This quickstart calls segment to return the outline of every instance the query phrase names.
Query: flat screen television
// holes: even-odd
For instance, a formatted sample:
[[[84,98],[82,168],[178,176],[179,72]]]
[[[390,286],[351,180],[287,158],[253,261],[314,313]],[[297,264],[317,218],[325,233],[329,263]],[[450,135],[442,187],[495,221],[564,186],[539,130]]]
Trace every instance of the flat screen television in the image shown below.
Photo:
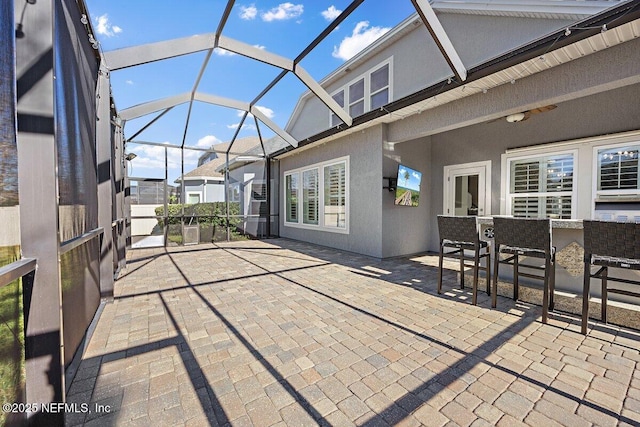
[[[395,200],[395,204],[401,206],[418,206],[419,204],[420,186],[422,173],[401,164],[398,167]]]

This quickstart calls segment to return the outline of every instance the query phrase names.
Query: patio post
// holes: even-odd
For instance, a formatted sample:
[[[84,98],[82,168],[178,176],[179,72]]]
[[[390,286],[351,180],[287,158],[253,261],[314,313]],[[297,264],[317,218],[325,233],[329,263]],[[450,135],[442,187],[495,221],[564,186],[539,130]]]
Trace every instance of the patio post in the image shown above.
[[[113,200],[112,171],[112,145],[113,125],[111,115],[110,80],[109,71],[102,64],[98,74],[97,97],[96,111],[98,119],[96,123],[96,149],[98,180],[97,196],[98,200],[98,227],[102,227],[104,231],[101,239],[100,256],[100,295],[104,298],[109,298],[113,296],[114,282],[114,266],[113,215],[112,204]]]
[[[227,241],[230,241],[230,226],[229,219],[230,221],[229,209],[230,205],[229,200],[229,170],[229,149],[226,153],[225,168],[225,189],[226,211],[226,229]]]
[[[33,4],[22,2],[2,2],[2,17],[13,21],[13,16],[21,17],[22,36],[16,40],[17,113],[18,119],[18,181],[20,200],[20,216],[21,250],[23,256],[37,259],[37,272],[30,278],[25,277],[23,284],[24,299],[25,355],[26,384],[24,401],[31,403],[65,402],[63,351],[59,224],[59,213],[57,153],[55,130],[54,66],[56,50],[61,46],[54,46],[54,1],[43,0]],[[43,425],[64,425],[64,413],[31,413],[31,423]],[[4,17],[7,8],[14,4],[14,10]]]

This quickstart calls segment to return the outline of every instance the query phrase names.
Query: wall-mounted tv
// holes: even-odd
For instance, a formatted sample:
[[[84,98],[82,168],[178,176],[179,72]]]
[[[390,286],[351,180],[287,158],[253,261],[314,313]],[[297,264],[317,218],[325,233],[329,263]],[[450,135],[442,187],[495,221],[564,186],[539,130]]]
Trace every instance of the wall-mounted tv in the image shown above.
[[[398,167],[398,171],[396,187],[395,202],[396,205],[405,206],[418,206],[419,204],[420,185],[421,181],[422,173],[401,164]]]

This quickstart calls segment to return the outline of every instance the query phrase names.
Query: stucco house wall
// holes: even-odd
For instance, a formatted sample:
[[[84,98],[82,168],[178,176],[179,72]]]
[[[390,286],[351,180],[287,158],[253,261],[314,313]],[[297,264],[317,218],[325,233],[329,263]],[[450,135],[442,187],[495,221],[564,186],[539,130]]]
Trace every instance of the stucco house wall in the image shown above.
[[[337,141],[329,142],[313,149],[296,151],[280,159],[280,171],[279,176],[281,197],[280,216],[280,236],[314,243],[382,258],[381,230],[382,224],[382,150],[383,130],[382,126],[376,126],[361,132],[356,132]],[[349,199],[348,234],[293,227],[284,223],[284,175],[287,171],[342,157],[349,156]]]
[[[324,88],[331,94],[375,68],[385,61],[390,60],[392,65],[391,77],[392,81],[391,100],[396,100],[443,80],[453,74],[425,27],[414,23],[419,21],[419,17],[414,15],[406,21],[407,25],[373,52],[341,68],[337,72],[321,82]],[[453,13],[442,13],[438,16],[465,65],[469,68],[536,38],[568,25],[571,21],[555,19],[523,18],[473,15],[465,15]],[[296,139],[302,140],[330,127],[330,111],[317,97],[305,94],[301,99],[287,129]]]

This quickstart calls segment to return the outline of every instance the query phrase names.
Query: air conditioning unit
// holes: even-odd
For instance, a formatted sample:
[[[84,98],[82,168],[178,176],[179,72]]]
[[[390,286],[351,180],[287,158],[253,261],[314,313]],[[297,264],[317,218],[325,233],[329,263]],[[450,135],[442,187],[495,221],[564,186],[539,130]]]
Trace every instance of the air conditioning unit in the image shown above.
[[[183,245],[187,246],[188,245],[194,245],[199,243],[199,225],[183,225]]]

